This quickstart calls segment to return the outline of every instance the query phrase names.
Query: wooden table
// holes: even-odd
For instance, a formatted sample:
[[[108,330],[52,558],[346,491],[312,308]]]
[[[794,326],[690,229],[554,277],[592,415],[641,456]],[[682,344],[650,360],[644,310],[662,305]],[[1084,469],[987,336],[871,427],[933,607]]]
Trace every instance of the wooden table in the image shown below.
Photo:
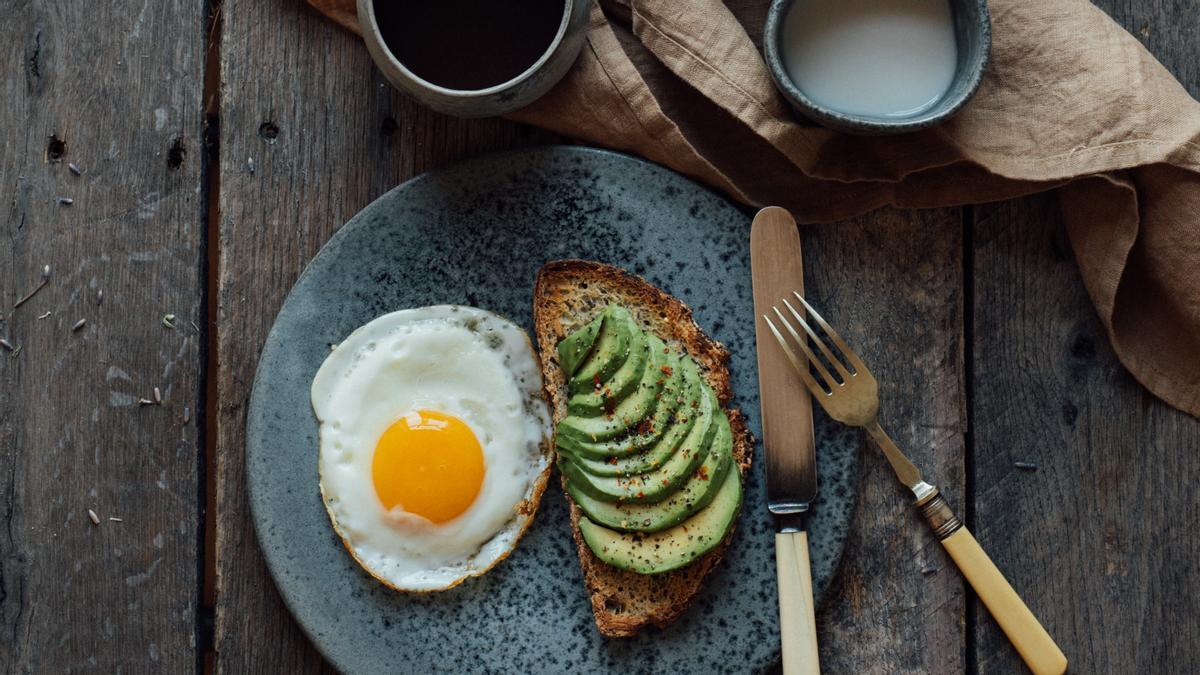
[[[247,512],[243,439],[246,406],[258,353],[280,303],[305,263],[344,221],[384,191],[419,172],[488,151],[562,139],[501,120],[458,121],[426,111],[387,86],[356,39],[292,0],[58,0],[6,3],[0,51],[0,229],[9,243],[0,253],[0,333],[21,351],[0,354],[0,660],[6,672],[121,671],[182,672],[209,665],[227,673],[327,670],[283,606],[264,566]],[[1081,283],[1051,194],[984,206],[916,212],[885,210],[848,222],[804,228],[810,289],[829,308],[856,302],[861,324],[842,327],[884,381],[890,429],[940,484],[1081,673],[1200,672],[1199,422],[1153,399],[1118,365]],[[819,614],[823,664],[829,673],[1014,672],[1020,661],[905,501],[880,456],[864,446],[856,522],[835,591]],[[1100,1],[1103,5],[1197,94],[1200,9],[1194,0]],[[47,263],[50,282],[17,310],[12,303],[36,286]]]

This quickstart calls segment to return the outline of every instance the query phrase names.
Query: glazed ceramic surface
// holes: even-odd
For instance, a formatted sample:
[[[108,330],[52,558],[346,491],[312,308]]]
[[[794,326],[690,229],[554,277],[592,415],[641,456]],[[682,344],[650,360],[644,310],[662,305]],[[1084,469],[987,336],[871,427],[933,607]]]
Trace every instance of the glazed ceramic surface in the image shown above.
[[[781,42],[785,20],[792,7],[803,0],[773,0],[769,8],[763,35],[764,58],[776,86],[797,112],[823,125],[837,130],[861,134],[885,134],[909,132],[930,127],[952,117],[977,92],[990,57],[991,39],[991,22],[986,0],[949,0],[957,46],[957,60],[954,77],[948,90],[936,104],[920,113],[906,117],[881,117],[848,113],[825,106],[815,101],[799,88],[787,72]]]
[[[374,0],[358,0],[358,15],[364,40],[376,65],[392,84],[434,110],[459,117],[475,117],[498,116],[528,105],[551,89],[567,72],[578,56],[586,37],[590,7],[589,0],[564,0],[564,15],[558,32],[547,52],[527,70],[512,80],[482,90],[462,91],[438,86],[416,75],[396,59],[386,45],[375,18]],[[454,49],[454,44],[448,44],[446,49]]]
[[[346,224],[313,259],[288,296],[263,349],[248,411],[247,458],[252,515],[265,558],[287,605],[320,651],[346,673],[421,672],[746,672],[771,666],[779,657],[773,528],[765,505],[762,448],[757,444],[732,545],[686,615],[666,629],[651,629],[631,640],[603,639],[596,630],[570,532],[567,507],[555,474],[532,526],[511,557],[486,574],[449,591],[430,595],[405,595],[384,587],[357,567],[332,530],[317,485],[317,423],[309,402],[309,383],[331,348],[357,327],[386,312],[417,306],[450,303],[474,305],[504,314],[531,332],[531,292],[537,270],[547,260],[576,257],[616,264],[642,276],[691,305],[700,327],[730,348],[734,395],[755,434],[760,430],[749,252],[750,215],[710,191],[663,168],[616,153],[571,147],[551,147],[484,157],[419,176],[387,193]],[[820,493],[810,527],[815,589],[825,594],[838,563],[853,509],[858,435],[817,416]]]

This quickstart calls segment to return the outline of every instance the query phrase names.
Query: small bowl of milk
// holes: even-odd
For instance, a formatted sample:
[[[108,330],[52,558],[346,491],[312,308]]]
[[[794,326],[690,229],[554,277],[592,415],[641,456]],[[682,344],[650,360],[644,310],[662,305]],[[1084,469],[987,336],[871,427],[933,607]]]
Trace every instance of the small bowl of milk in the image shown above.
[[[955,114],[977,90],[989,57],[991,38],[990,22],[986,0],[774,0],[770,8],[763,39],[766,61],[776,85],[800,113],[828,127],[853,133],[874,134],[907,132],[929,127]]]

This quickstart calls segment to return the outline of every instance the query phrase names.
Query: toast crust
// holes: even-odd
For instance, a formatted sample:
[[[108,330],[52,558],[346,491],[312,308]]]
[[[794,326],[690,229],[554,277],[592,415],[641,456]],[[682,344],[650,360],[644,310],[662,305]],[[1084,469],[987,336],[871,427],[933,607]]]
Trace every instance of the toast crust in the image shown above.
[[[533,313],[544,383],[555,425],[565,417],[568,397],[565,377],[557,361],[557,345],[560,340],[589,321],[610,302],[622,305],[630,311],[640,327],[660,337],[670,346],[687,353],[695,360],[705,381],[713,388],[732,427],[734,438],[733,457],[743,478],[750,465],[753,445],[740,410],[728,407],[732,394],[727,363],[730,354],[722,344],[707,336],[693,320],[690,307],[641,278],[617,267],[601,263],[574,259],[548,262],[539,271],[535,285]],[[631,637],[648,625],[663,627],[678,618],[696,597],[705,578],[721,559],[736,526],[731,528],[719,546],[684,568],[658,575],[643,575],[615,568],[601,561],[584,542],[578,527],[581,511],[568,496],[571,526],[585,582],[599,631],[609,637]]]

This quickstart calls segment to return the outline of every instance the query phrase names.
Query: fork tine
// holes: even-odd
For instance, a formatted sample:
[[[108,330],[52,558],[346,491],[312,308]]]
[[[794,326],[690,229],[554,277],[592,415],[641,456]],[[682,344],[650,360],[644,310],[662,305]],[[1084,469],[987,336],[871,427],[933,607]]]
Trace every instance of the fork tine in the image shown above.
[[[828,347],[825,341],[819,338],[811,328],[807,322],[785,298],[783,302],[810,338],[816,343],[820,350],[841,376],[844,381],[849,379],[852,375]]]
[[[827,394],[812,377],[805,364],[801,364],[798,358],[782,335],[768,316],[764,313],[763,318],[766,322],[781,348],[784,350],[785,354],[807,387],[814,396],[826,396]]]
[[[771,306],[773,310],[805,355],[810,364],[815,368],[827,384],[831,391],[837,388],[841,383],[836,380],[829,372],[806,344],[806,340],[800,336],[776,306]]]
[[[854,350],[853,351],[838,334],[804,298],[798,293],[793,290],[793,295],[803,304],[806,310],[818,323],[829,336],[837,347],[842,352],[853,367],[856,375],[859,371],[869,371],[869,370]]]

